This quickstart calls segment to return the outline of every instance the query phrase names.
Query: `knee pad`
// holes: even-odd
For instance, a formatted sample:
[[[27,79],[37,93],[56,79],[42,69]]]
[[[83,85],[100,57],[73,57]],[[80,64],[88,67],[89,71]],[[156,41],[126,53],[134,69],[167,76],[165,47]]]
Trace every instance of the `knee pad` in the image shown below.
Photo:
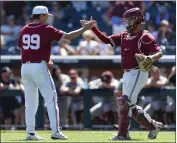
[[[128,97],[129,96],[123,95],[121,97],[117,99],[117,101],[119,108],[119,114],[128,114],[129,110]]]
[[[118,107],[119,105],[120,107],[126,105],[128,102],[128,96],[126,95],[122,95],[121,97],[117,98]]]

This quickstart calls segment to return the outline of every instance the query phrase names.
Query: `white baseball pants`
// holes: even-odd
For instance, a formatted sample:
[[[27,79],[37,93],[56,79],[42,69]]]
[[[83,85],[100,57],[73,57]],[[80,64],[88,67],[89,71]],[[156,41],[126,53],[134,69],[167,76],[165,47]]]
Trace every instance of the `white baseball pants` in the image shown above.
[[[37,111],[38,105],[38,89],[39,89],[45,101],[45,105],[46,104],[50,122],[50,126],[52,130],[52,133],[57,133],[55,132],[59,131],[59,109],[57,103],[57,96],[55,86],[52,78],[47,67],[46,62],[42,61],[44,62],[38,63],[28,63],[22,64],[21,71],[22,81],[24,85],[25,97],[25,108],[26,106],[25,112],[26,124],[27,128],[26,129],[27,133],[35,133],[35,116]]]
[[[123,75],[123,95],[127,95],[129,100],[130,100],[130,101],[129,105],[132,106],[130,105],[135,105],[137,101],[138,95],[142,88],[144,87],[148,80],[148,72],[143,72],[139,69],[134,69],[136,70],[130,70],[129,72],[125,72]],[[129,116],[131,116],[131,111],[130,109]]]

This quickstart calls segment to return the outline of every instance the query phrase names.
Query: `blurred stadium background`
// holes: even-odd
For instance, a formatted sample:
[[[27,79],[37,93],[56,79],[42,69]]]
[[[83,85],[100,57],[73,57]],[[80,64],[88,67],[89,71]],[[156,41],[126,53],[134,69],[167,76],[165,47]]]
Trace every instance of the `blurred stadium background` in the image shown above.
[[[153,118],[164,123],[164,128],[168,130],[172,130],[176,128],[176,71],[175,63],[176,43],[176,1],[155,1],[136,2],[116,1],[112,2],[104,1],[73,2],[67,1],[52,1],[48,2],[38,1],[23,1],[19,2],[15,1],[1,1],[1,72],[0,83],[1,81],[0,123],[2,129],[25,129],[23,84],[21,83],[20,72],[21,63],[20,62],[20,51],[17,47],[17,42],[19,30],[26,24],[30,22],[30,16],[33,7],[37,5],[45,5],[54,16],[49,19],[48,23],[61,30],[68,32],[75,29],[80,28],[79,19],[89,19],[91,15],[97,21],[99,28],[109,35],[113,33],[118,33],[125,30],[121,17],[126,10],[133,7],[137,7],[141,8],[145,16],[146,22],[143,27],[150,31],[162,47],[164,55],[160,62],[155,63],[156,67],[150,72],[148,83],[139,95],[138,104],[142,106]],[[62,128],[76,129],[91,128],[113,129],[112,125],[117,124],[118,112],[115,98],[121,95],[122,85],[122,76],[123,72],[120,66],[120,46],[113,49],[110,45],[102,44],[99,40],[91,31],[87,31],[81,36],[71,41],[64,41],[61,43],[53,42],[51,51],[52,59],[55,65],[51,68],[51,74],[54,79],[58,95],[61,123]],[[40,97],[40,101],[36,119],[36,127],[39,129],[49,129],[49,121],[43,99]],[[82,89],[76,96],[72,93],[66,96],[63,91],[66,86],[72,89],[78,86]],[[132,121],[131,130],[141,129],[142,127]]]

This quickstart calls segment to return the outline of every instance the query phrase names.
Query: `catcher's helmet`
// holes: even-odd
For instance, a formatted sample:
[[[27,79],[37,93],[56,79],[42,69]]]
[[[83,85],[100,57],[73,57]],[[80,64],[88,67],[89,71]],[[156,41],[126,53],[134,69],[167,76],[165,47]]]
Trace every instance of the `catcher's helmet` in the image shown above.
[[[132,8],[126,11],[123,15],[124,24],[128,31],[129,33],[131,29],[132,29],[134,24],[140,24],[144,22],[144,18],[143,14],[139,8],[137,6],[136,8]]]

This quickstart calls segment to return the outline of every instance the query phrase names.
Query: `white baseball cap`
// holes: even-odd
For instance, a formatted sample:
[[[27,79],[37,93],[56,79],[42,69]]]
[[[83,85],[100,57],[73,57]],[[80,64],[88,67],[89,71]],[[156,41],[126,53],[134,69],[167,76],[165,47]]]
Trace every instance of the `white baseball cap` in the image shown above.
[[[46,14],[50,16],[54,16],[48,12],[48,8],[45,6],[35,6],[33,9],[32,14]]]

